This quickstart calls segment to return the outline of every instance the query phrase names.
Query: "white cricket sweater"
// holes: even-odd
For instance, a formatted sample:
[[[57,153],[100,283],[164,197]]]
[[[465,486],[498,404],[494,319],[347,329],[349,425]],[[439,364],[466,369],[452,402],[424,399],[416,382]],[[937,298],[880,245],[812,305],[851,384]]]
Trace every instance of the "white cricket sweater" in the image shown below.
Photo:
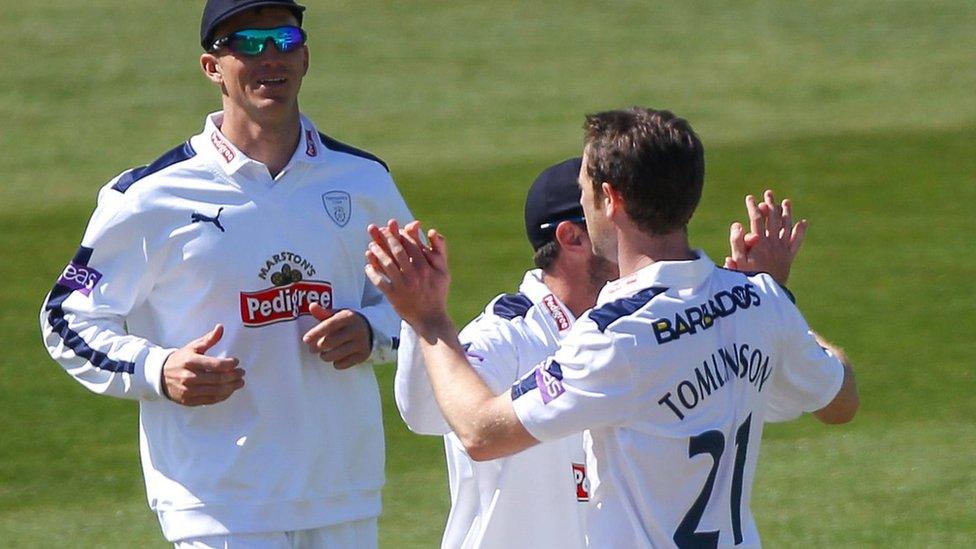
[[[592,488],[587,524],[588,541],[592,547],[760,547],[760,538],[749,506],[764,422],[789,419],[827,406],[841,388],[845,369],[837,359],[820,347],[790,296],[766,274],[746,274],[718,268],[699,250],[697,260],[656,262],[603,288],[596,307],[577,321],[554,355],[512,387],[513,407],[524,427],[539,441],[555,440],[587,428],[592,441],[586,452]]]
[[[148,166],[124,172],[103,187],[79,250],[51,291],[41,311],[42,336],[50,353],[70,375],[95,393],[139,400],[141,455],[150,507],[157,512],[165,535],[170,541],[192,536],[306,529],[379,515],[384,472],[384,445],[379,394],[371,363],[339,372],[307,349],[300,337],[317,322],[308,312],[309,302],[361,312],[373,330],[373,362],[392,359],[400,319],[364,275],[365,225],[412,217],[381,160],[320,134],[303,115],[300,142],[288,165],[273,180],[264,165],[247,157],[220,133],[221,113],[209,114],[203,131]],[[219,322],[226,328],[223,337],[208,354],[239,358],[247,384],[227,400],[211,406],[184,407],[161,396],[161,366],[171,352],[212,329]]]
[[[479,463],[471,459],[444,419],[435,401],[416,334],[408,324],[403,323],[395,384],[395,396],[401,415],[411,430],[423,434],[444,435],[452,504],[442,541],[443,549],[506,549],[514,547],[571,549],[584,547],[584,516],[589,497],[583,434],[577,433],[539,444],[512,456]],[[526,272],[518,293],[498,296],[489,303],[483,313],[464,328],[459,336],[471,365],[495,393],[501,393],[555,351],[562,336],[568,332],[575,318],[542,281],[541,269]]]

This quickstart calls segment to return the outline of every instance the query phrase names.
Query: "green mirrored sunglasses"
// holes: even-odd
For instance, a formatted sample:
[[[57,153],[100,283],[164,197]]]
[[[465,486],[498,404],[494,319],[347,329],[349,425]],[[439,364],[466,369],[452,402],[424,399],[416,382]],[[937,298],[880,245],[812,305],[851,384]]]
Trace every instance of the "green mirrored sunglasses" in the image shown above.
[[[271,40],[280,52],[289,52],[295,50],[306,42],[307,36],[303,30],[296,26],[284,26],[270,29],[242,29],[215,40],[212,45],[210,51],[215,51],[221,48],[225,48],[233,52],[249,56],[256,56],[261,54],[264,50],[268,41]]]

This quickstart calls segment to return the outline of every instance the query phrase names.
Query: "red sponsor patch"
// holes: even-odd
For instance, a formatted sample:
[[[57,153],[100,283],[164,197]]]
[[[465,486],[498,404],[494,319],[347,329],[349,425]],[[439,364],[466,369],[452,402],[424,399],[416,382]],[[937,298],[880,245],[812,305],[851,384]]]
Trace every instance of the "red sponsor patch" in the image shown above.
[[[543,298],[543,302],[549,313],[555,321],[559,331],[564,331],[570,327],[570,321],[568,316],[565,311],[560,305],[555,297],[551,293]]]
[[[314,138],[312,130],[306,130],[306,152],[307,156],[312,157],[317,157],[317,149]]]
[[[589,481],[586,474],[586,468],[585,464],[572,463],[572,467],[576,484],[577,501],[582,502],[586,502],[590,500],[589,488],[590,490]]]
[[[230,162],[235,158],[235,153],[231,148],[224,140],[221,136],[218,131],[215,130],[211,135],[211,140],[215,148],[228,164]]]
[[[249,327],[257,327],[284,321],[290,321],[309,313],[310,303],[318,303],[326,309],[332,309],[332,286],[328,282],[308,280],[302,280],[282,286],[278,286],[258,291],[240,293],[240,308],[243,325]]]

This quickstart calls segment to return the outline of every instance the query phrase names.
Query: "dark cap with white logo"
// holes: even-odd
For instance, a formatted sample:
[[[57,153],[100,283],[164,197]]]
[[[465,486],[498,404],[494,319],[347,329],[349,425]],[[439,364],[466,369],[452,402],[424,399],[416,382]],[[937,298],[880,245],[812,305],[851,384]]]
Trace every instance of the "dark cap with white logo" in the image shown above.
[[[204,9],[201,22],[200,38],[203,49],[209,51],[215,39],[214,32],[218,26],[233,15],[256,7],[273,6],[279,6],[289,9],[296,17],[300,27],[305,7],[298,4],[293,0],[208,0]]]
[[[526,234],[535,251],[555,238],[555,229],[561,221],[584,223],[584,214],[580,202],[581,192],[578,181],[582,160],[579,156],[547,168],[536,179],[529,190],[525,205],[525,220]]]

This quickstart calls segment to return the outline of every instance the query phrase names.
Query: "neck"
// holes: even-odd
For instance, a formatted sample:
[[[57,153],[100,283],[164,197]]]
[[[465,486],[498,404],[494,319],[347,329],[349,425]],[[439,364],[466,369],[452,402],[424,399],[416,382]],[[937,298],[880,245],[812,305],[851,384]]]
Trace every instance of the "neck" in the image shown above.
[[[265,164],[272,178],[276,177],[287,164],[293,155],[299,141],[301,125],[297,105],[288,115],[277,117],[273,120],[257,120],[252,117],[242,115],[237,110],[225,105],[223,120],[220,129],[222,134],[248,157]]]
[[[663,235],[650,235],[638,230],[626,230],[618,229],[618,262],[621,277],[626,276],[658,261],[683,261],[697,259],[690,247],[686,230],[682,229]]]
[[[593,307],[600,288],[594,288],[584,269],[569,270],[556,267],[543,272],[542,279],[544,283],[552,292],[570,311],[577,319],[587,310]]]

